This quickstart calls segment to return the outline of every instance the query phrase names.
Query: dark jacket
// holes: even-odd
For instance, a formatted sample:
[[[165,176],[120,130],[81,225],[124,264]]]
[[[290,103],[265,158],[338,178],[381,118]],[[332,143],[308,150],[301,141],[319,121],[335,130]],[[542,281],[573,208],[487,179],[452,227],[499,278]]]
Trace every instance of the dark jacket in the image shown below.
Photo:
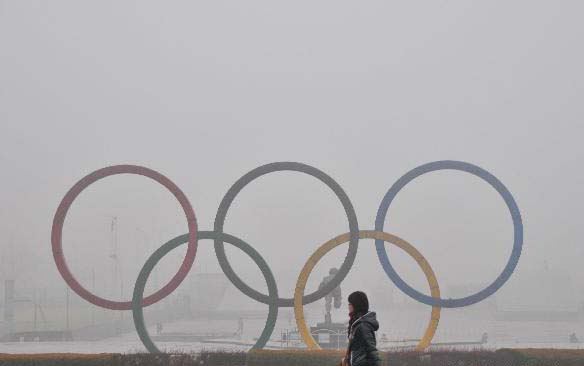
[[[352,325],[349,334],[348,354],[349,358],[349,364],[352,366],[380,366],[380,360],[376,346],[376,338],[375,333],[379,328],[379,324],[376,318],[376,312],[369,312],[356,320]]]

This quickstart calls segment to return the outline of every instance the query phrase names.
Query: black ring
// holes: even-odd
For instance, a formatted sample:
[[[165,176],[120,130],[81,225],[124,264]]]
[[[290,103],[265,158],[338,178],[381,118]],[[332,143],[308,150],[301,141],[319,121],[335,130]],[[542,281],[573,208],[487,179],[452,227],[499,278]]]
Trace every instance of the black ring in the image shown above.
[[[318,169],[308,165],[296,162],[275,162],[258,167],[249,172],[236,181],[227,192],[220,203],[214,223],[214,231],[222,234],[227,213],[237,194],[248,184],[255,179],[269,173],[281,171],[294,171],[307,174],[318,179],[329,187],[341,201],[348,219],[350,236],[349,247],[346,257],[335,276],[326,284],[314,292],[303,297],[303,304],[308,304],[316,301],[324,297],[338,286],[347,275],[355,260],[358,248],[359,234],[358,224],[355,211],[347,195],[338,183],[325,173]],[[252,288],[242,281],[233,270],[226,257],[224,244],[220,238],[215,238],[214,243],[216,255],[223,271],[230,280],[240,291],[257,301],[266,304],[270,304],[270,297]],[[278,298],[278,307],[294,307],[293,298]]]

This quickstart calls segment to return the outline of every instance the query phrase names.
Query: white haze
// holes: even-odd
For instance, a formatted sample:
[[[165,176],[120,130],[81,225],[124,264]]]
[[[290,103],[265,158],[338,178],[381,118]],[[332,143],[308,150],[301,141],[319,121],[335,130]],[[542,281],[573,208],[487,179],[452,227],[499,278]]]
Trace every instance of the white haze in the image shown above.
[[[414,167],[435,160],[451,159],[472,162],[495,174],[512,192],[524,217],[525,243],[520,263],[507,285],[494,297],[521,309],[574,309],[583,307],[582,236],[584,104],[583,2],[489,1],[485,2],[327,1],[100,2],[50,1],[0,1],[0,284],[14,278],[18,292],[44,290],[63,297],[67,288],[53,261],[49,239],[53,215],[64,194],[78,180],[95,169],[116,164],[139,164],[155,169],[175,181],[193,204],[201,230],[212,230],[218,204],[233,182],[252,168],[274,161],[301,161],[325,171],[345,189],[355,208],[361,229],[372,229],[380,200],[394,181]],[[490,283],[500,273],[511,251],[513,230],[508,210],[495,191],[477,178],[450,170],[418,178],[398,195],[384,228],[414,244],[437,272],[444,298],[468,295]],[[92,287],[92,272],[96,277],[95,292],[113,299],[129,299],[137,273],[150,254],[167,240],[186,232],[186,223],[177,201],[159,185],[142,177],[124,175],[104,179],[84,191],[73,205],[65,222],[63,247],[70,266],[82,284]],[[225,231],[251,243],[269,263],[278,282],[280,295],[291,298],[299,271],[316,246],[349,229],[342,207],[332,192],[315,179],[296,173],[278,173],[256,180],[237,197],[227,217]],[[363,240],[353,269],[342,285],[344,296],[355,289],[401,295],[380,267],[372,242]],[[228,247],[229,256],[237,273],[261,292],[267,289],[258,268],[243,253]],[[399,273],[416,288],[428,293],[423,274],[405,254],[394,248],[388,252]],[[181,247],[162,261],[147,288],[149,292],[163,285],[176,271],[186,250]],[[122,290],[112,289],[110,219],[117,216]],[[201,241],[192,273],[220,272],[211,242]],[[336,249],[320,263],[307,286],[312,292],[330,267],[341,265],[347,245]],[[268,310],[231,288],[224,308]],[[441,326],[448,330],[472,309],[449,310]],[[396,312],[378,300],[379,313]],[[346,315],[344,306],[334,314],[341,321]]]

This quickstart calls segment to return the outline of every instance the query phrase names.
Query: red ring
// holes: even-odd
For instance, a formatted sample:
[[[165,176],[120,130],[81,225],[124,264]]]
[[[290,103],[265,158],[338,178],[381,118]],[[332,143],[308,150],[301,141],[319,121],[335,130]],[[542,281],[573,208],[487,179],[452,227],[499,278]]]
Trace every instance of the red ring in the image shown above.
[[[188,245],[185,257],[178,271],[168,283],[156,292],[143,299],[142,306],[148,306],[157,302],[166,297],[177,288],[187,275],[193,265],[197,249],[197,224],[194,210],[184,193],[171,181],[160,173],[145,167],[132,165],[118,165],[107,167],[94,171],[77,182],[66,194],[59,205],[54,217],[51,236],[53,257],[60,273],[71,289],[84,299],[97,306],[113,310],[131,310],[133,301],[113,301],[102,298],[86,290],[75,278],[67,266],[62,248],[62,228],[67,213],[72,203],[83,190],[93,183],[108,176],[119,174],[135,174],[145,176],[152,179],[166,187],[178,200],[187,218],[188,228]]]

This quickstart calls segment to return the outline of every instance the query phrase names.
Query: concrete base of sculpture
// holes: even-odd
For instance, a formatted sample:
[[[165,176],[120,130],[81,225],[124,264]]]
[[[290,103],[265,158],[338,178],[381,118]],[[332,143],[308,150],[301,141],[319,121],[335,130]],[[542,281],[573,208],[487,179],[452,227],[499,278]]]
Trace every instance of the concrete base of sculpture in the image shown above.
[[[319,345],[324,349],[345,349],[347,345],[347,336],[346,332],[347,328],[347,324],[343,323],[337,323],[328,321],[317,323],[317,325],[310,328],[311,333]]]

